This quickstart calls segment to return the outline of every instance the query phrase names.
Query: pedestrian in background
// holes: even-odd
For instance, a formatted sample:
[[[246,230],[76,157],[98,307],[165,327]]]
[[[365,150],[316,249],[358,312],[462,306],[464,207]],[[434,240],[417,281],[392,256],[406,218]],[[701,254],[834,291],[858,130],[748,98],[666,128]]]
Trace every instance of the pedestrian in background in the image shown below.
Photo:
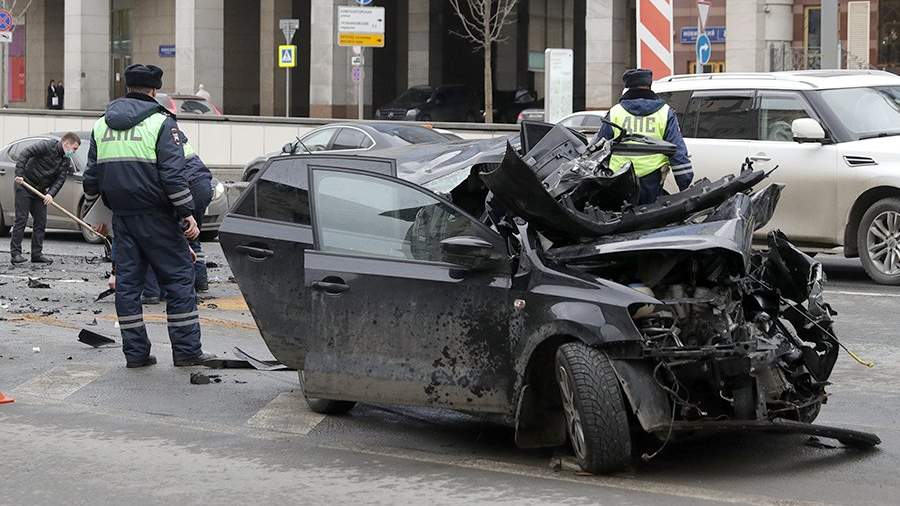
[[[116,269],[116,310],[128,369],[156,364],[156,357],[150,354],[151,345],[143,317],[141,298],[147,269],[151,266],[158,275],[167,294],[167,323],[175,367],[199,365],[215,356],[202,352],[200,322],[193,285],[194,279],[192,259],[187,239],[195,240],[200,232],[193,215],[194,201],[188,182],[181,135],[174,117],[154,99],[162,83],[163,70],[154,65],[132,64],[125,69],[126,96],[113,101],[108,105],[104,116],[94,124],[83,184],[86,205],[90,205],[101,196],[113,213],[114,254]],[[105,226],[99,225],[96,232],[104,233]]]
[[[56,89],[56,84],[54,80],[50,80],[47,90],[46,107],[49,109],[55,109],[59,101],[59,98]]]
[[[42,250],[47,217],[47,207],[64,184],[72,166],[71,158],[82,142],[76,133],[66,132],[59,141],[52,139],[40,141],[22,150],[17,159],[15,173],[15,217],[10,246],[11,260],[13,264],[25,263],[26,259],[21,255],[21,246],[29,214],[33,217],[31,244],[31,262],[51,264],[53,260],[42,254]],[[35,195],[21,185],[25,182],[45,194],[42,198]]]
[[[56,91],[58,98],[58,104],[56,108],[60,110],[64,109],[64,96],[65,92],[63,82],[59,81],[56,86]]]

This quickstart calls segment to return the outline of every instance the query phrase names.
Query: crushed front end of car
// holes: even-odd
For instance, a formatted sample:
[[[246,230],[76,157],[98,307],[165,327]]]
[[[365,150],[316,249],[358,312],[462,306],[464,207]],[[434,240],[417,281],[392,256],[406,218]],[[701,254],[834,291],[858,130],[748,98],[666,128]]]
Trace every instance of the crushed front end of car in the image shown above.
[[[627,309],[642,338],[636,346],[614,346],[604,349],[619,378],[622,389],[641,428],[663,440],[681,432],[747,430],[798,432],[836,438],[849,445],[871,446],[881,442],[874,434],[812,424],[828,397],[825,389],[841,348],[832,326],[833,309],[823,300],[824,273],[821,264],[794,247],[780,231],[769,232],[764,249],[752,250],[753,234],[771,220],[783,187],[774,183],[752,194],[751,190],[768,176],[747,161],[737,174],[714,181],[702,179],[683,192],[664,196],[651,205],[636,205],[638,181],[630,165],[615,174],[607,168],[611,152],[643,153],[666,152],[666,144],[633,137],[591,144],[565,128],[523,123],[522,153],[509,148],[502,163],[479,168],[481,179],[492,193],[489,204],[494,211],[525,223],[538,236],[543,258],[549,266],[625,285],[656,302],[634,303]],[[615,468],[581,455],[573,443],[583,467],[601,471]],[[577,425],[569,412],[570,442],[585,438]]]

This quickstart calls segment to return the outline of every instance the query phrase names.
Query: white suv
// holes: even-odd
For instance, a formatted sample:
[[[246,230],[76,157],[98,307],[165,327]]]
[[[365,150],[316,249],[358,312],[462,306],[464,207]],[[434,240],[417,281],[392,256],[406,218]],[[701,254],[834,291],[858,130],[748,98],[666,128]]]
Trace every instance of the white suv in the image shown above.
[[[867,274],[878,283],[900,285],[900,76],[880,71],[830,71],[791,72],[673,76],[654,83],[653,88],[677,113],[697,177],[715,178],[737,171],[746,157],[752,159],[755,168],[777,169],[767,181],[786,185],[773,220],[760,234],[777,227],[807,251],[828,251],[841,246],[846,257],[860,257]]]

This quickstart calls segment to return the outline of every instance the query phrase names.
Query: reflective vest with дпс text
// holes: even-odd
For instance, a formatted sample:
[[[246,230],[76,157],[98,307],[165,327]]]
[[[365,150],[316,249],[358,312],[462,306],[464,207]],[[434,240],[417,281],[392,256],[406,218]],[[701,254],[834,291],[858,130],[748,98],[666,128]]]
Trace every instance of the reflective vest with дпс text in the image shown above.
[[[610,121],[622,127],[630,134],[639,134],[654,139],[660,140],[664,139],[668,119],[669,105],[663,105],[657,112],[644,116],[634,115],[627,111],[620,103],[609,109]],[[642,177],[652,173],[669,163],[669,158],[662,154],[649,154],[645,155],[612,155],[610,162],[610,168],[615,172],[619,171],[628,161],[632,162],[636,176]]]
[[[126,130],[113,130],[106,123],[105,118],[101,118],[94,124],[93,133],[97,151],[97,163],[122,160],[122,161],[137,160],[156,164],[156,148],[158,136],[162,126],[168,116],[161,113],[154,113],[130,129]]]

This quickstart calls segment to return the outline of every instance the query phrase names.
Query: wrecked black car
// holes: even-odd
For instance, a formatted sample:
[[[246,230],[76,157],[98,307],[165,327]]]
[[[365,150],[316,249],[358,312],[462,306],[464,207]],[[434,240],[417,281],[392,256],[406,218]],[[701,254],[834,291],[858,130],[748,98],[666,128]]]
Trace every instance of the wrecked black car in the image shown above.
[[[520,447],[571,446],[581,467],[590,472],[611,472],[627,466],[644,433],[656,437],[655,451],[680,434],[724,430],[761,430],[815,434],[862,446],[878,444],[875,435],[812,424],[827,399],[825,388],[841,347],[832,330],[833,311],[822,299],[823,268],[775,231],[763,253],[751,249],[752,232],[770,220],[781,191],[776,184],[751,193],[767,176],[749,165],[719,181],[700,180],[683,193],[664,197],[651,205],[636,206],[637,180],[630,166],[616,174],[607,169],[610,153],[666,152],[672,145],[624,135],[594,144],[564,127],[525,122],[516,143],[492,141],[472,153],[428,154],[420,171],[403,171],[400,156],[304,155],[273,159],[228,215],[219,232],[223,249],[269,349],[280,362],[297,369],[311,410],[339,415],[361,402],[448,407],[492,418],[513,427]],[[431,170],[453,158],[453,171]]]

